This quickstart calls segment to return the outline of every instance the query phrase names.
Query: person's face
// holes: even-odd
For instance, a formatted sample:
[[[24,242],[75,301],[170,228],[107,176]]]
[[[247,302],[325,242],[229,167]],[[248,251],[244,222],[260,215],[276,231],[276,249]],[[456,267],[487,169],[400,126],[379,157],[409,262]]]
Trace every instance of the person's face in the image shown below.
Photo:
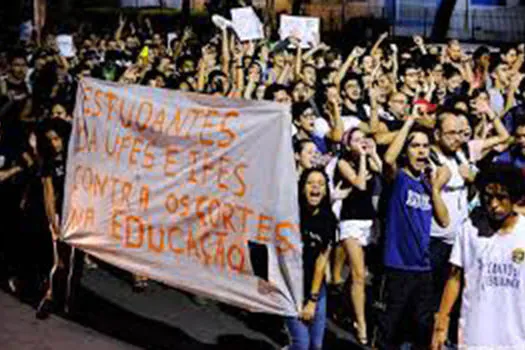
[[[256,99],[260,101],[262,101],[264,99],[264,95],[266,90],[266,86],[263,84],[261,84],[257,87],[256,92]]]
[[[490,100],[488,93],[482,92],[473,100],[471,100],[471,106],[473,114],[477,115],[479,114],[478,107],[478,106],[482,105],[489,104]]]
[[[452,92],[456,90],[456,89],[460,87],[463,81],[461,75],[457,74],[449,78],[447,82],[449,92]]]
[[[516,143],[519,149],[522,156],[525,156],[525,126],[521,126],[516,129],[515,134]]]
[[[185,92],[187,92],[191,91],[191,86],[187,83],[185,82],[180,84],[178,90]]]
[[[389,108],[390,112],[394,114],[396,117],[401,118],[405,113],[407,108],[407,104],[406,97],[404,94],[400,93],[397,93],[393,94],[389,101]]]
[[[461,124],[456,116],[452,114],[445,114],[447,115],[440,117],[444,119],[440,129],[436,131],[436,139],[441,149],[446,152],[450,153],[455,152],[460,148],[463,137],[461,133]]]
[[[333,86],[331,86],[326,89],[326,96],[328,101],[339,101],[340,99],[339,92],[337,88]]]
[[[506,219],[513,211],[513,205],[508,189],[501,185],[497,183],[491,183],[486,186],[482,194],[482,202],[488,215],[491,220],[498,221],[500,222]]]
[[[387,92],[387,93],[392,91],[393,90],[393,86],[391,81],[387,74],[381,74],[383,75],[379,76],[377,83],[378,83],[378,87]]]
[[[348,97],[348,99],[354,102],[359,100],[361,96],[361,88],[358,81],[354,80],[348,80],[344,87],[346,96]]]
[[[112,40],[108,42],[108,51],[116,51],[118,49],[117,42],[114,40]]]
[[[320,172],[315,171],[310,173],[306,181],[304,192],[307,202],[310,207],[318,207],[327,193],[327,186],[325,178]]]
[[[303,69],[303,73],[304,79],[307,84],[311,86],[314,86],[316,82],[316,70],[312,67],[307,67]]]
[[[273,62],[276,67],[283,68],[285,64],[285,55],[281,53],[276,53],[273,59]]]
[[[365,135],[362,131],[358,130],[357,130],[352,133],[350,140],[350,145],[347,145],[347,149],[353,153],[359,154],[360,151],[366,147],[366,140]]]
[[[315,121],[316,117],[312,108],[307,108],[302,114],[299,118],[297,123],[296,124],[297,127],[305,131],[309,134],[313,134],[315,126]]]
[[[313,167],[313,164],[316,153],[316,147],[314,143],[312,142],[307,142],[303,147],[303,148],[297,158],[299,165],[302,169],[309,169]]]
[[[330,67],[335,69],[339,69],[341,67],[342,63],[342,59],[340,55],[338,55],[336,59],[331,63]]]
[[[160,34],[154,34],[153,39],[153,44],[157,46],[162,46],[163,42],[161,37]]]
[[[149,84],[151,87],[164,88],[165,86],[165,81],[163,77],[162,76],[158,76],[154,79],[150,80]]]
[[[16,57],[18,58],[13,59],[11,66],[11,73],[15,78],[19,80],[23,80],[25,77],[27,69],[27,64],[25,60],[26,59]]]
[[[502,55],[502,58],[505,63],[510,66],[512,66],[516,61],[518,57],[516,49],[511,49],[504,55]]]
[[[415,69],[407,69],[404,75],[404,79],[405,85],[411,89],[412,90],[416,90],[419,86],[419,71]]]
[[[372,73],[372,72],[374,69],[374,60],[372,56],[365,56],[363,59],[363,68],[365,73],[367,74]]]
[[[501,86],[505,87],[509,86],[510,82],[509,70],[509,66],[505,64],[500,64],[496,69],[494,73],[496,80],[498,80],[501,85]]]
[[[463,145],[472,139],[472,129],[466,117],[464,116],[460,116],[461,117],[458,117],[461,142]]]
[[[126,48],[130,50],[134,50],[137,46],[137,44],[135,40],[131,37],[127,37],[129,38],[126,38]]]
[[[62,140],[54,130],[51,130],[46,133],[46,136],[49,142],[50,142],[55,154],[60,154],[63,150],[63,145]]]
[[[184,73],[188,74],[192,74],[195,70],[195,65],[193,61],[191,60],[185,60],[182,65],[181,70]]]
[[[40,57],[35,60],[35,69],[39,71],[43,69],[47,62],[45,58],[44,57]]]
[[[300,82],[295,85],[295,86],[292,93],[293,101],[296,102],[303,102],[307,100],[307,88],[304,83]]]
[[[426,134],[419,132],[413,132],[409,137],[409,143],[407,147],[407,157],[409,165],[411,168],[418,172],[422,172],[427,165],[429,156],[429,152],[430,148],[428,136]]]
[[[288,93],[284,90],[278,90],[274,95],[274,101],[280,103],[290,103],[292,102],[291,98]]]
[[[483,54],[480,58],[480,63],[483,68],[486,69],[490,66],[490,55],[488,54]]]
[[[66,110],[62,105],[58,104],[57,104],[53,106],[52,111],[52,118],[56,118],[65,120],[66,118],[67,120],[67,114]]]
[[[83,44],[83,48],[85,48],[87,50],[91,49],[93,45],[92,41],[88,39],[84,40]]]
[[[435,66],[431,73],[435,82],[438,86],[442,84],[444,79],[443,78],[443,69],[442,65],[439,64]]]
[[[257,78],[256,81],[260,81],[261,79],[261,70],[259,66],[255,64],[253,64],[249,67],[248,74],[250,76],[254,76]]]
[[[461,48],[458,42],[453,42],[448,45],[447,52],[449,57],[452,61],[456,62],[460,61],[461,57]]]

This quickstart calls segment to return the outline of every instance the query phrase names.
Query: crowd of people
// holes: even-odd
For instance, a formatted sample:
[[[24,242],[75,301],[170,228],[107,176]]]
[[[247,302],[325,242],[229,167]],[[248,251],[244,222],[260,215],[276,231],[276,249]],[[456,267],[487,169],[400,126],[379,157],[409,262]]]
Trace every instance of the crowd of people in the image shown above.
[[[240,42],[232,29],[218,25],[209,36],[197,37],[188,26],[169,43],[166,34],[147,19],[140,25],[121,16],[113,33],[77,29],[73,34],[77,54],[67,58],[60,55],[55,34],[47,33],[38,44],[32,39],[0,51],[0,127],[1,259],[2,277],[12,291],[22,295],[28,291],[44,298],[37,309],[44,318],[58,298],[48,271],[66,274],[68,261],[53,262],[52,250],[68,249],[57,244],[68,144],[77,85],[83,77],[251,100],[271,100],[291,106],[293,145],[297,168],[304,267],[304,306],[299,317],[286,319],[292,350],[321,349],[328,316],[351,328],[360,344],[392,350],[409,341],[417,349],[438,349],[445,343],[497,349],[525,349],[525,219],[520,215],[525,161],[525,113],[524,44],[508,45],[495,48],[480,46],[468,53],[456,39],[441,45],[427,43],[418,35],[408,44],[398,44],[385,33],[374,44],[341,49],[313,43],[305,50],[296,37],[276,41],[270,32],[265,40]],[[139,290],[146,287],[147,279],[136,275],[133,285]]]

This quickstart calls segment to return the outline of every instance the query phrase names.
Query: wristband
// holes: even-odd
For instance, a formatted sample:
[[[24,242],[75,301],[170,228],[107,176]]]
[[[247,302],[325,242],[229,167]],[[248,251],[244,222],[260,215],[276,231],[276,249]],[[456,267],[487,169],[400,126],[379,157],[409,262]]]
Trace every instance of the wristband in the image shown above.
[[[308,300],[313,302],[317,302],[319,298],[319,293],[311,293],[309,298]]]

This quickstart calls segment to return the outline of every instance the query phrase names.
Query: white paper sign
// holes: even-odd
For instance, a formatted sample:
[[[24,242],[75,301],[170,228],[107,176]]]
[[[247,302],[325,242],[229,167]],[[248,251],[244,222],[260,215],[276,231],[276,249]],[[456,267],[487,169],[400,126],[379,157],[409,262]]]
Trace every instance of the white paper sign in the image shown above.
[[[73,37],[70,35],[58,35],[56,38],[57,45],[61,56],[69,58],[75,56],[76,52],[73,41]]]
[[[171,44],[173,40],[178,38],[178,35],[175,33],[168,33],[167,36],[167,47],[171,47]]]
[[[254,40],[263,39],[264,37],[263,25],[255,12],[252,7],[245,7],[243,8],[238,8],[230,10],[232,18],[233,27],[239,38],[242,41]]]
[[[291,36],[298,37],[301,41],[302,47],[309,47],[313,44],[316,45],[320,43],[320,20],[316,17],[307,17],[297,16],[281,15],[280,22],[280,37],[282,41]]]

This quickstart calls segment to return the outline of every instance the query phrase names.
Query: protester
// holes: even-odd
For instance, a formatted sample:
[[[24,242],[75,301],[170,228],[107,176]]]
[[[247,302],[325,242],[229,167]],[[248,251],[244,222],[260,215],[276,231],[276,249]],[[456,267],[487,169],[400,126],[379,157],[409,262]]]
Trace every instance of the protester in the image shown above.
[[[387,349],[394,349],[402,344],[405,339],[399,334],[399,328],[408,309],[415,320],[411,327],[414,333],[414,343],[418,349],[428,348],[431,339],[433,310],[432,301],[433,289],[429,248],[432,216],[445,229],[450,223],[450,217],[446,206],[441,196],[441,191],[450,178],[450,171],[445,165],[432,172],[427,171],[430,146],[429,135],[417,129],[411,130],[415,122],[415,116],[408,118],[385,154],[385,172],[393,184],[386,219],[384,262],[387,269],[385,290],[386,298],[386,318],[385,345]],[[398,156],[403,153],[402,163],[398,165]]]
[[[290,333],[291,343],[288,350],[317,350],[322,348],[327,319],[326,310],[326,299],[327,295],[325,281],[325,271],[329,258],[330,249],[335,240],[337,221],[331,209],[329,188],[327,175],[320,170],[310,169],[303,172],[299,181],[299,199],[302,241],[303,242],[304,298],[305,302],[299,318],[288,318],[286,324]]]
[[[510,165],[496,165],[482,171],[476,182],[481,192],[482,207],[472,214],[472,220],[456,237],[450,260],[452,267],[444,292],[440,308],[436,316],[432,344],[432,350],[439,350],[447,338],[450,312],[459,295],[461,286],[464,286],[462,302],[461,321],[462,340],[460,345],[468,348],[519,349],[525,347],[525,309],[516,305],[523,305],[525,293],[523,281],[525,277],[525,240],[524,235],[525,219],[514,211],[514,206],[524,193],[523,186],[524,182],[523,173]]]

